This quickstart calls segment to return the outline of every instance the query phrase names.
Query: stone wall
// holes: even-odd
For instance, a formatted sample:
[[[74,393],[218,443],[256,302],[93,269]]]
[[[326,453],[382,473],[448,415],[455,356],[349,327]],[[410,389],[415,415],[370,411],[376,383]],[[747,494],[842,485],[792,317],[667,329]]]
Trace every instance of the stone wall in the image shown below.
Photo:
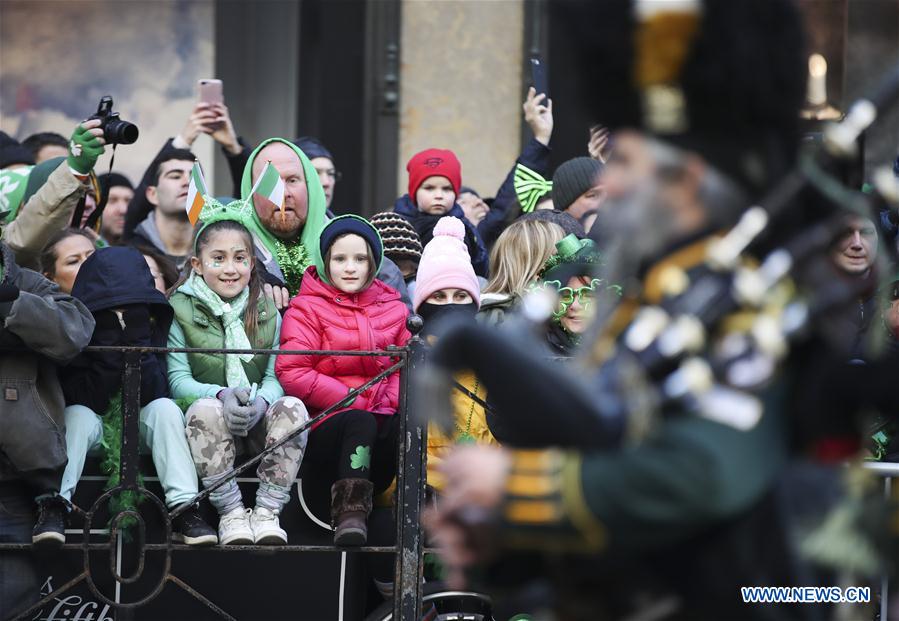
[[[400,142],[397,185],[399,193],[404,193],[407,185],[406,162],[415,153],[430,146],[454,150],[462,163],[463,183],[488,196],[493,196],[520,152],[521,105],[524,97],[521,70],[523,49],[524,7],[522,0],[404,0],[402,5]]]

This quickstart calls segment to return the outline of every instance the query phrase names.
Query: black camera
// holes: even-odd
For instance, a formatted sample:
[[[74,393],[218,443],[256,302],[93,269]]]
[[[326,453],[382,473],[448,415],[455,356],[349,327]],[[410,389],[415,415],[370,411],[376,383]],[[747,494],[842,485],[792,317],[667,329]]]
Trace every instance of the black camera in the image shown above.
[[[96,113],[87,120],[101,119],[101,127],[104,133],[104,139],[107,144],[133,144],[138,139],[139,133],[138,127],[132,123],[121,120],[118,113],[112,111],[113,104],[113,100],[111,96],[102,96]]]

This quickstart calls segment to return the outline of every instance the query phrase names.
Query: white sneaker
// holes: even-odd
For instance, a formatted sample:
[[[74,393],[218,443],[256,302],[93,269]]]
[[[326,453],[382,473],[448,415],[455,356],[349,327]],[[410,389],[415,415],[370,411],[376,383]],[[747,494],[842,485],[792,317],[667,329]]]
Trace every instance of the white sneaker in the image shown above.
[[[279,514],[266,508],[257,506],[250,515],[249,519],[249,523],[254,535],[254,540],[256,544],[269,545],[285,545],[288,541],[286,531],[281,528],[279,522]]]
[[[253,531],[251,528],[249,520],[252,510],[239,507],[226,514],[221,516],[219,526],[219,541],[221,545],[226,545],[230,544],[239,545],[250,545],[254,543]]]

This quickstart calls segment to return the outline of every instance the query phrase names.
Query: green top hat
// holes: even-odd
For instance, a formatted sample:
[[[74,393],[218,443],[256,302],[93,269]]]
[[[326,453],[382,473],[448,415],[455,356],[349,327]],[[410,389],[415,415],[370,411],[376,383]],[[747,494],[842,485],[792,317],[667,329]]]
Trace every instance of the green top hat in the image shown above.
[[[555,244],[558,251],[545,262],[540,278],[544,281],[558,280],[564,283],[572,276],[593,274],[597,266],[602,265],[602,256],[594,241],[590,239],[579,239],[575,234],[570,234]]]

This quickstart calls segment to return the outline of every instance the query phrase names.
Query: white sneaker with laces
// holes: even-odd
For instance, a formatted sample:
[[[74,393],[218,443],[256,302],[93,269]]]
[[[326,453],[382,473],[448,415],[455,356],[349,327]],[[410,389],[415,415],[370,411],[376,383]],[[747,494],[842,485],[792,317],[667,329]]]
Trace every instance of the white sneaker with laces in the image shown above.
[[[221,545],[226,545],[230,544],[239,545],[250,545],[254,543],[254,537],[250,522],[251,509],[246,509],[239,507],[226,514],[221,516],[219,526],[219,541]]]
[[[257,506],[250,515],[249,519],[249,523],[254,535],[254,540],[256,544],[267,545],[285,545],[288,541],[286,531],[281,528],[279,522],[279,514],[264,507]]]

